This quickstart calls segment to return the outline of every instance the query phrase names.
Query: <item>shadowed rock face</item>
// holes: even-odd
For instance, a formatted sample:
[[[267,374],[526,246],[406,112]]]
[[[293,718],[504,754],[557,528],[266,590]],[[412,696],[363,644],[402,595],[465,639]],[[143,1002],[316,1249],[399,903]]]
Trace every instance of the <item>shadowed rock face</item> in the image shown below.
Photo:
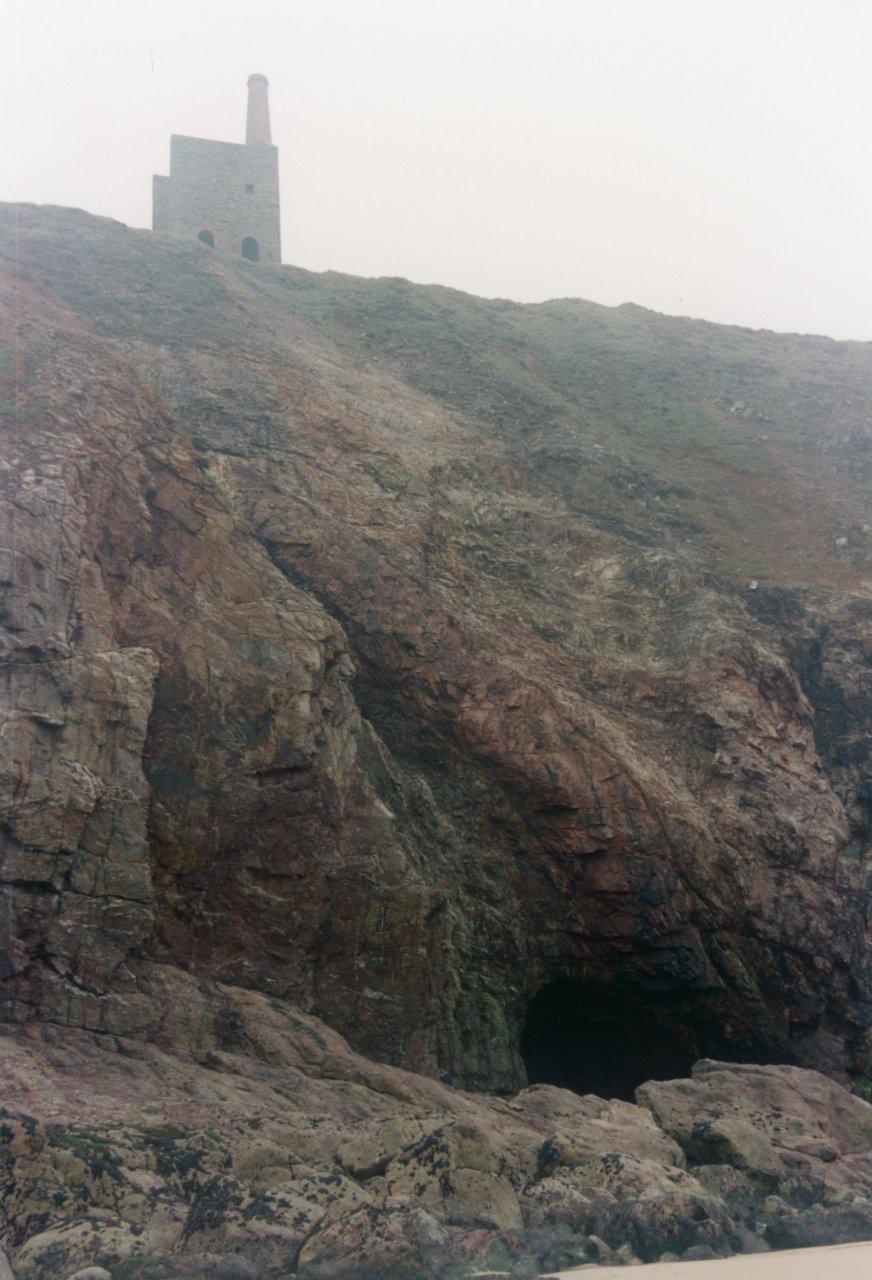
[[[866,861],[870,845],[870,565],[868,468],[872,353],[866,346],[760,335],[573,303],[528,309],[415,287],[216,262],[208,252],[68,212],[4,211],[10,258],[3,277],[4,642],[8,660],[2,788],[5,889],[11,926],[2,964],[5,1016],[157,1038],[167,1012],[140,975],[147,960],[254,990],[320,1015],[372,1056],[475,1087],[507,1092],[533,1078],[589,1089],[619,1077],[625,1095],[642,1079],[621,1062],[641,1054],[647,1077],[673,1074],[700,1054],[869,1072]],[[594,1077],[567,1059],[588,1024],[598,1045]],[[673,1029],[673,1053],[656,1048],[657,1026]],[[562,1017],[583,1030],[548,1033]]]
[[[637,1087],[645,1082],[687,1076],[696,1060],[716,1054],[729,1060],[742,1060],[751,1054],[758,1060],[766,1060],[770,1051],[762,1039],[756,1046],[739,1036],[732,1040],[721,993],[703,989],[635,992],[613,987],[590,987],[576,981],[560,978],[541,990],[531,1001],[520,1045],[529,1083],[550,1083],[579,1092],[632,1100]]]

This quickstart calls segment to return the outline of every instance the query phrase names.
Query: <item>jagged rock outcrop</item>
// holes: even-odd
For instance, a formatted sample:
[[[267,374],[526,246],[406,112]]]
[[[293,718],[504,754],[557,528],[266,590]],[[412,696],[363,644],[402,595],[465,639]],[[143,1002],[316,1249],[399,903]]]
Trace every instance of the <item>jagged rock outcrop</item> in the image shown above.
[[[522,1084],[521,1036],[532,1073],[574,1083],[541,1040],[558,1013],[604,1043],[599,1073],[626,1096],[645,1074],[681,1074],[700,1053],[867,1070],[866,859],[869,846],[868,497],[854,476],[867,454],[872,358],[862,345],[779,338],[565,304],[526,310],[393,283],[344,285],[287,270],[241,270],[193,248],[70,213],[16,212],[14,264],[6,275],[7,437],[10,720],[6,773],[7,869],[16,920],[5,983],[13,1012],[103,1027],[118,992],[124,1030],[139,1016],[135,956],[148,956],[293,1000],[327,1018],[365,1051],[458,1081],[502,1090]],[[774,571],[752,591],[740,566],[764,547]],[[776,543],[806,519],[807,555]],[[727,540],[738,503],[745,521],[741,552]],[[677,461],[672,442],[692,410],[704,448],[685,423]],[[651,427],[652,395],[669,429]],[[76,955],[84,924],[97,945]],[[759,493],[753,450],[771,488]],[[753,392],[738,397],[742,360]]]
[[[151,970],[148,980],[174,1010],[161,1029],[162,1045],[42,1024],[1,1037],[5,1106],[1,1118],[5,1236],[18,1280],[66,1279],[83,1266],[101,1266],[116,1280],[149,1276],[248,1279],[279,1276],[432,1277],[507,1263],[530,1272],[586,1261],[678,1256],[704,1247],[714,1256],[793,1244],[867,1238],[872,1232],[872,1107],[820,1074],[792,1067],[745,1067],[701,1061],[690,1079],[642,1086],[636,1105],[538,1084],[507,1100],[456,1092],[438,1082],[361,1058],[323,1024],[261,994],[193,979],[174,970]]]
[[[531,1080],[628,1098],[643,1080],[685,1076],[698,1057],[817,1066],[837,1078],[872,1075],[872,975],[867,938],[870,831],[872,520],[868,487],[872,353],[867,345],[761,335],[570,302],[529,309],[391,281],[369,282],[219,261],[206,250],[66,211],[2,210],[2,627],[4,695],[0,768],[5,933],[0,960],[3,1017],[19,1038],[46,1026],[180,1049],[199,983],[220,983],[322,1018],[364,1054],[461,1085],[508,1094]],[[426,1151],[471,1170],[489,1230],[508,1231],[527,1212],[475,1119],[468,1130],[404,1129],[394,1154],[353,1134],[350,1179],[383,1178],[386,1197],[407,1195]],[[538,1206],[614,1190],[607,1170],[581,1188],[557,1165]],[[439,1236],[455,1210],[434,1184],[409,1232]],[[214,1033],[225,1050],[243,1049],[255,1032],[218,1002]],[[360,1241],[405,1239],[366,1203],[355,1209]],[[230,1238],[202,1228],[201,1253],[231,1249]],[[251,1219],[244,1186],[235,1207]]]
[[[383,885],[408,930],[430,910],[431,894],[410,869],[385,810],[354,761],[362,724],[348,684],[353,668],[341,631],[311,596],[288,583],[233,519],[224,500],[203,477],[187,441],[131,367],[50,300],[38,297],[13,276],[5,280],[9,318],[38,362],[9,388],[24,401],[4,440],[11,570],[8,574],[3,876],[9,887],[10,936],[4,971],[7,1016],[16,1021],[36,1016],[112,1032],[147,1032],[163,1012],[142,999],[135,960],[148,952],[169,953],[186,966],[202,960],[203,936],[220,949],[203,967],[307,1003],[322,984],[349,1013],[370,965],[382,966],[369,884]],[[412,971],[422,965],[413,935],[405,945],[406,1017],[417,1017]]]

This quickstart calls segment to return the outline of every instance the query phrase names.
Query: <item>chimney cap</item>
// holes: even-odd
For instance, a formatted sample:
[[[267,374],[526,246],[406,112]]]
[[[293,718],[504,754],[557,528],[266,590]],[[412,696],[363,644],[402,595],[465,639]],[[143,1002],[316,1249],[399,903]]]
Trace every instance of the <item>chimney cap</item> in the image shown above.
[[[252,73],[249,77],[247,83],[249,86],[254,82],[261,82],[268,86],[268,80],[265,74],[259,73]]]

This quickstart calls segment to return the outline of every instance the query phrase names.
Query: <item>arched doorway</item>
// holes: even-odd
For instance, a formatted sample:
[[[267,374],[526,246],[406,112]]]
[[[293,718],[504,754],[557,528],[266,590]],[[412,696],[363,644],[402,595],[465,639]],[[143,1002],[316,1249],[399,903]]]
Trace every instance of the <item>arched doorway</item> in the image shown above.
[[[259,257],[259,247],[258,242],[254,237],[248,236],[243,239],[241,248],[242,256],[248,260],[253,261],[257,261]]]
[[[214,234],[211,230],[205,229],[198,233],[197,239],[211,248],[215,248],[215,238]]]

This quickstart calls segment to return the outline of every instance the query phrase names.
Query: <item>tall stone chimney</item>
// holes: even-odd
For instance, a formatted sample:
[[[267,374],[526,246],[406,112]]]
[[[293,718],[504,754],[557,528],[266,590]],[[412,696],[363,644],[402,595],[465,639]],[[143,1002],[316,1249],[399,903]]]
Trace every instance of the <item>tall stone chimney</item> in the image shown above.
[[[248,101],[247,112],[246,145],[256,145],[262,143],[271,144],[271,135],[268,96],[268,81],[266,75],[255,73],[248,77]]]
[[[155,175],[153,190],[153,230],[181,236],[207,246],[217,254],[274,264],[281,263],[278,149],[272,145],[267,95],[269,83],[264,75],[252,74],[248,80],[247,142],[226,142],[174,134],[170,141],[170,176]]]

